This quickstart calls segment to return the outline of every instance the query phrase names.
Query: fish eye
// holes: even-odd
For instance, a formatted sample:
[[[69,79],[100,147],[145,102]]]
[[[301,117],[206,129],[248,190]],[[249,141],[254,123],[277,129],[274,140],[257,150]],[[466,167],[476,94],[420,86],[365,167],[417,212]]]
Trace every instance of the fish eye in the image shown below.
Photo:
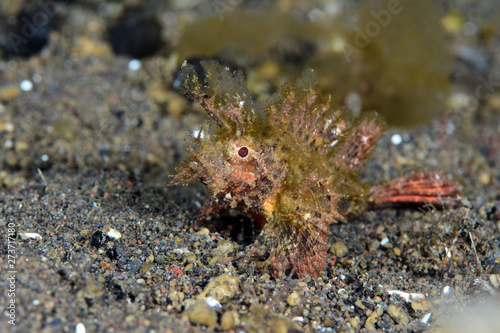
[[[243,158],[247,156],[248,154],[248,149],[247,147],[243,147],[238,150],[238,155]]]

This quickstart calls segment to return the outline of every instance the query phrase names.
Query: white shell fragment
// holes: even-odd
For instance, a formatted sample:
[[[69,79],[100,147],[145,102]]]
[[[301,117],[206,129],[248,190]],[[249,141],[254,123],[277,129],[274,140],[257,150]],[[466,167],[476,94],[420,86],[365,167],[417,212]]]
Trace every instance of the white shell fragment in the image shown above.
[[[28,239],[42,239],[42,237],[41,235],[37,233],[25,232],[21,232],[20,235],[23,240]]]
[[[425,299],[425,295],[418,293],[407,293],[402,291],[394,290],[390,290],[389,289],[388,294],[393,295],[397,295],[403,298],[407,301],[415,301]]]
[[[206,299],[206,303],[211,307],[222,307],[219,301],[216,299],[212,297],[207,297]]]
[[[111,228],[110,228],[108,232],[107,231],[107,236],[114,239],[118,240],[119,239],[123,236],[122,235],[118,230]]]
[[[430,313],[426,314],[426,315],[422,317],[421,322],[426,324],[430,318],[432,314],[433,313]]]

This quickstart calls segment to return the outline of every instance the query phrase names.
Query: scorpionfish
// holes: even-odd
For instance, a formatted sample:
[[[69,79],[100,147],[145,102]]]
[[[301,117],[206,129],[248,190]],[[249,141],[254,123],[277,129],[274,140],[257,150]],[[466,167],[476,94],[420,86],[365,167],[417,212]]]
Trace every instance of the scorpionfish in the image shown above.
[[[322,96],[312,69],[303,73],[296,84],[285,86],[263,106],[252,100],[242,73],[232,71],[214,61],[202,61],[204,72],[200,75],[191,64],[183,64],[183,92],[202,106],[212,121],[205,125],[192,139],[197,146],[196,150],[190,147],[190,156],[178,169],[172,183],[185,185],[198,178],[214,196],[201,210],[197,223],[214,214],[232,208],[250,217],[262,229],[251,250],[267,248],[273,275],[278,276],[285,272],[300,277],[307,275],[315,277],[326,268],[328,245],[329,224],[344,220],[349,208],[364,202],[388,204],[406,202],[436,202],[442,197],[452,197],[458,194],[459,186],[437,173],[419,172],[398,181],[377,187],[375,191],[357,180],[360,167],[374,149],[385,127],[383,120],[373,111],[354,119],[349,109],[333,102],[331,96]]]

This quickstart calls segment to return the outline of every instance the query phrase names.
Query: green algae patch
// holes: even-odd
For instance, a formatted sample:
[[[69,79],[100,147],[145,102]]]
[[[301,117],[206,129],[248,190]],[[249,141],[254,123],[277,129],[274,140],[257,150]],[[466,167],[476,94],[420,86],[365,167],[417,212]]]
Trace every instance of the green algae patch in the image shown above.
[[[297,20],[290,15],[274,12],[267,13],[244,11],[235,11],[222,20],[217,16],[205,17],[188,24],[183,30],[178,45],[179,60],[197,56],[205,56],[209,57],[219,55],[223,52],[229,52],[234,55],[241,54],[254,57],[262,56],[278,43],[289,38],[309,39],[314,40],[317,35],[322,33],[323,28],[317,24]]]
[[[428,123],[444,109],[444,102],[451,87],[449,80],[453,64],[453,58],[449,50],[449,42],[441,21],[446,14],[441,6],[430,1],[411,1],[378,0],[368,2],[335,16],[326,16],[315,21],[300,20],[291,15],[274,10],[266,13],[235,11],[221,19],[216,16],[203,18],[189,24],[182,31],[177,50],[180,61],[194,57],[214,57],[237,64],[248,71],[249,89],[255,93],[270,95],[278,90],[283,83],[294,79],[306,68],[315,69],[322,92],[330,94],[340,101],[345,101],[348,96],[359,96],[361,110],[376,110],[392,125],[411,127]],[[294,61],[289,62],[289,51],[298,45],[312,45],[297,52],[302,52],[302,57],[294,55]],[[272,76],[262,68],[271,69]]]
[[[358,18],[355,23],[343,22],[341,52],[335,55],[329,54],[319,55],[311,64],[313,68],[318,68],[319,79],[323,89],[335,91],[339,97],[344,98],[350,91],[361,95],[363,110],[375,109],[384,116],[389,124],[403,126],[415,126],[429,122],[444,109],[444,100],[451,88],[449,77],[452,71],[453,58],[449,51],[449,43],[445,32],[440,24],[440,19],[444,14],[440,6],[429,1],[384,1],[380,0],[367,3],[357,9],[352,15]],[[345,29],[348,25],[352,29]]]

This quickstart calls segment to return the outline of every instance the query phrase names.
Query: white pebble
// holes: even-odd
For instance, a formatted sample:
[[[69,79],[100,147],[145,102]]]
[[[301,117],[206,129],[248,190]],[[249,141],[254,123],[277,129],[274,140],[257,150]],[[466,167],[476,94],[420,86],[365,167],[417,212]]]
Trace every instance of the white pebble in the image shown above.
[[[462,92],[458,92],[454,94],[448,99],[447,103],[451,108],[455,109],[459,109],[464,108],[474,110],[479,106],[479,102],[477,98],[475,97]]]
[[[49,159],[48,155],[44,154],[41,156],[41,160],[44,162],[47,162]]]
[[[222,307],[219,301],[212,297],[207,297],[206,299],[206,303],[211,307]]]
[[[4,126],[5,130],[8,132],[13,132],[15,127],[14,126],[12,123],[8,122],[9,123],[5,123]]]
[[[402,138],[400,134],[395,134],[391,136],[391,141],[394,145],[398,145],[401,144],[402,140]]]
[[[446,294],[450,292],[450,286],[445,286],[443,290],[443,293]]]
[[[107,236],[114,239],[119,239],[123,236],[122,235],[118,230],[112,228],[111,227],[107,233]]]
[[[4,147],[8,149],[13,147],[13,141],[9,139],[7,139],[4,143]]]
[[[129,70],[134,71],[136,71],[140,69],[141,67],[141,62],[138,60],[134,59],[129,61],[128,66]]]
[[[35,300],[34,299],[32,303],[35,307],[36,306],[40,304],[40,301],[36,299]]]
[[[386,237],[381,241],[380,245],[382,245],[382,246],[388,243],[389,243],[389,239],[390,238]]]
[[[173,250],[174,253],[178,255],[181,255],[186,254],[191,252],[186,248],[177,248]]]
[[[31,91],[33,89],[33,85],[31,81],[29,80],[23,80],[20,84],[20,86],[21,90],[26,91]]]
[[[75,333],[86,333],[86,329],[84,325],[85,324],[79,323],[78,322],[75,328]]]
[[[42,76],[38,74],[34,74],[32,77],[32,80],[36,83],[40,83],[42,80]]]

